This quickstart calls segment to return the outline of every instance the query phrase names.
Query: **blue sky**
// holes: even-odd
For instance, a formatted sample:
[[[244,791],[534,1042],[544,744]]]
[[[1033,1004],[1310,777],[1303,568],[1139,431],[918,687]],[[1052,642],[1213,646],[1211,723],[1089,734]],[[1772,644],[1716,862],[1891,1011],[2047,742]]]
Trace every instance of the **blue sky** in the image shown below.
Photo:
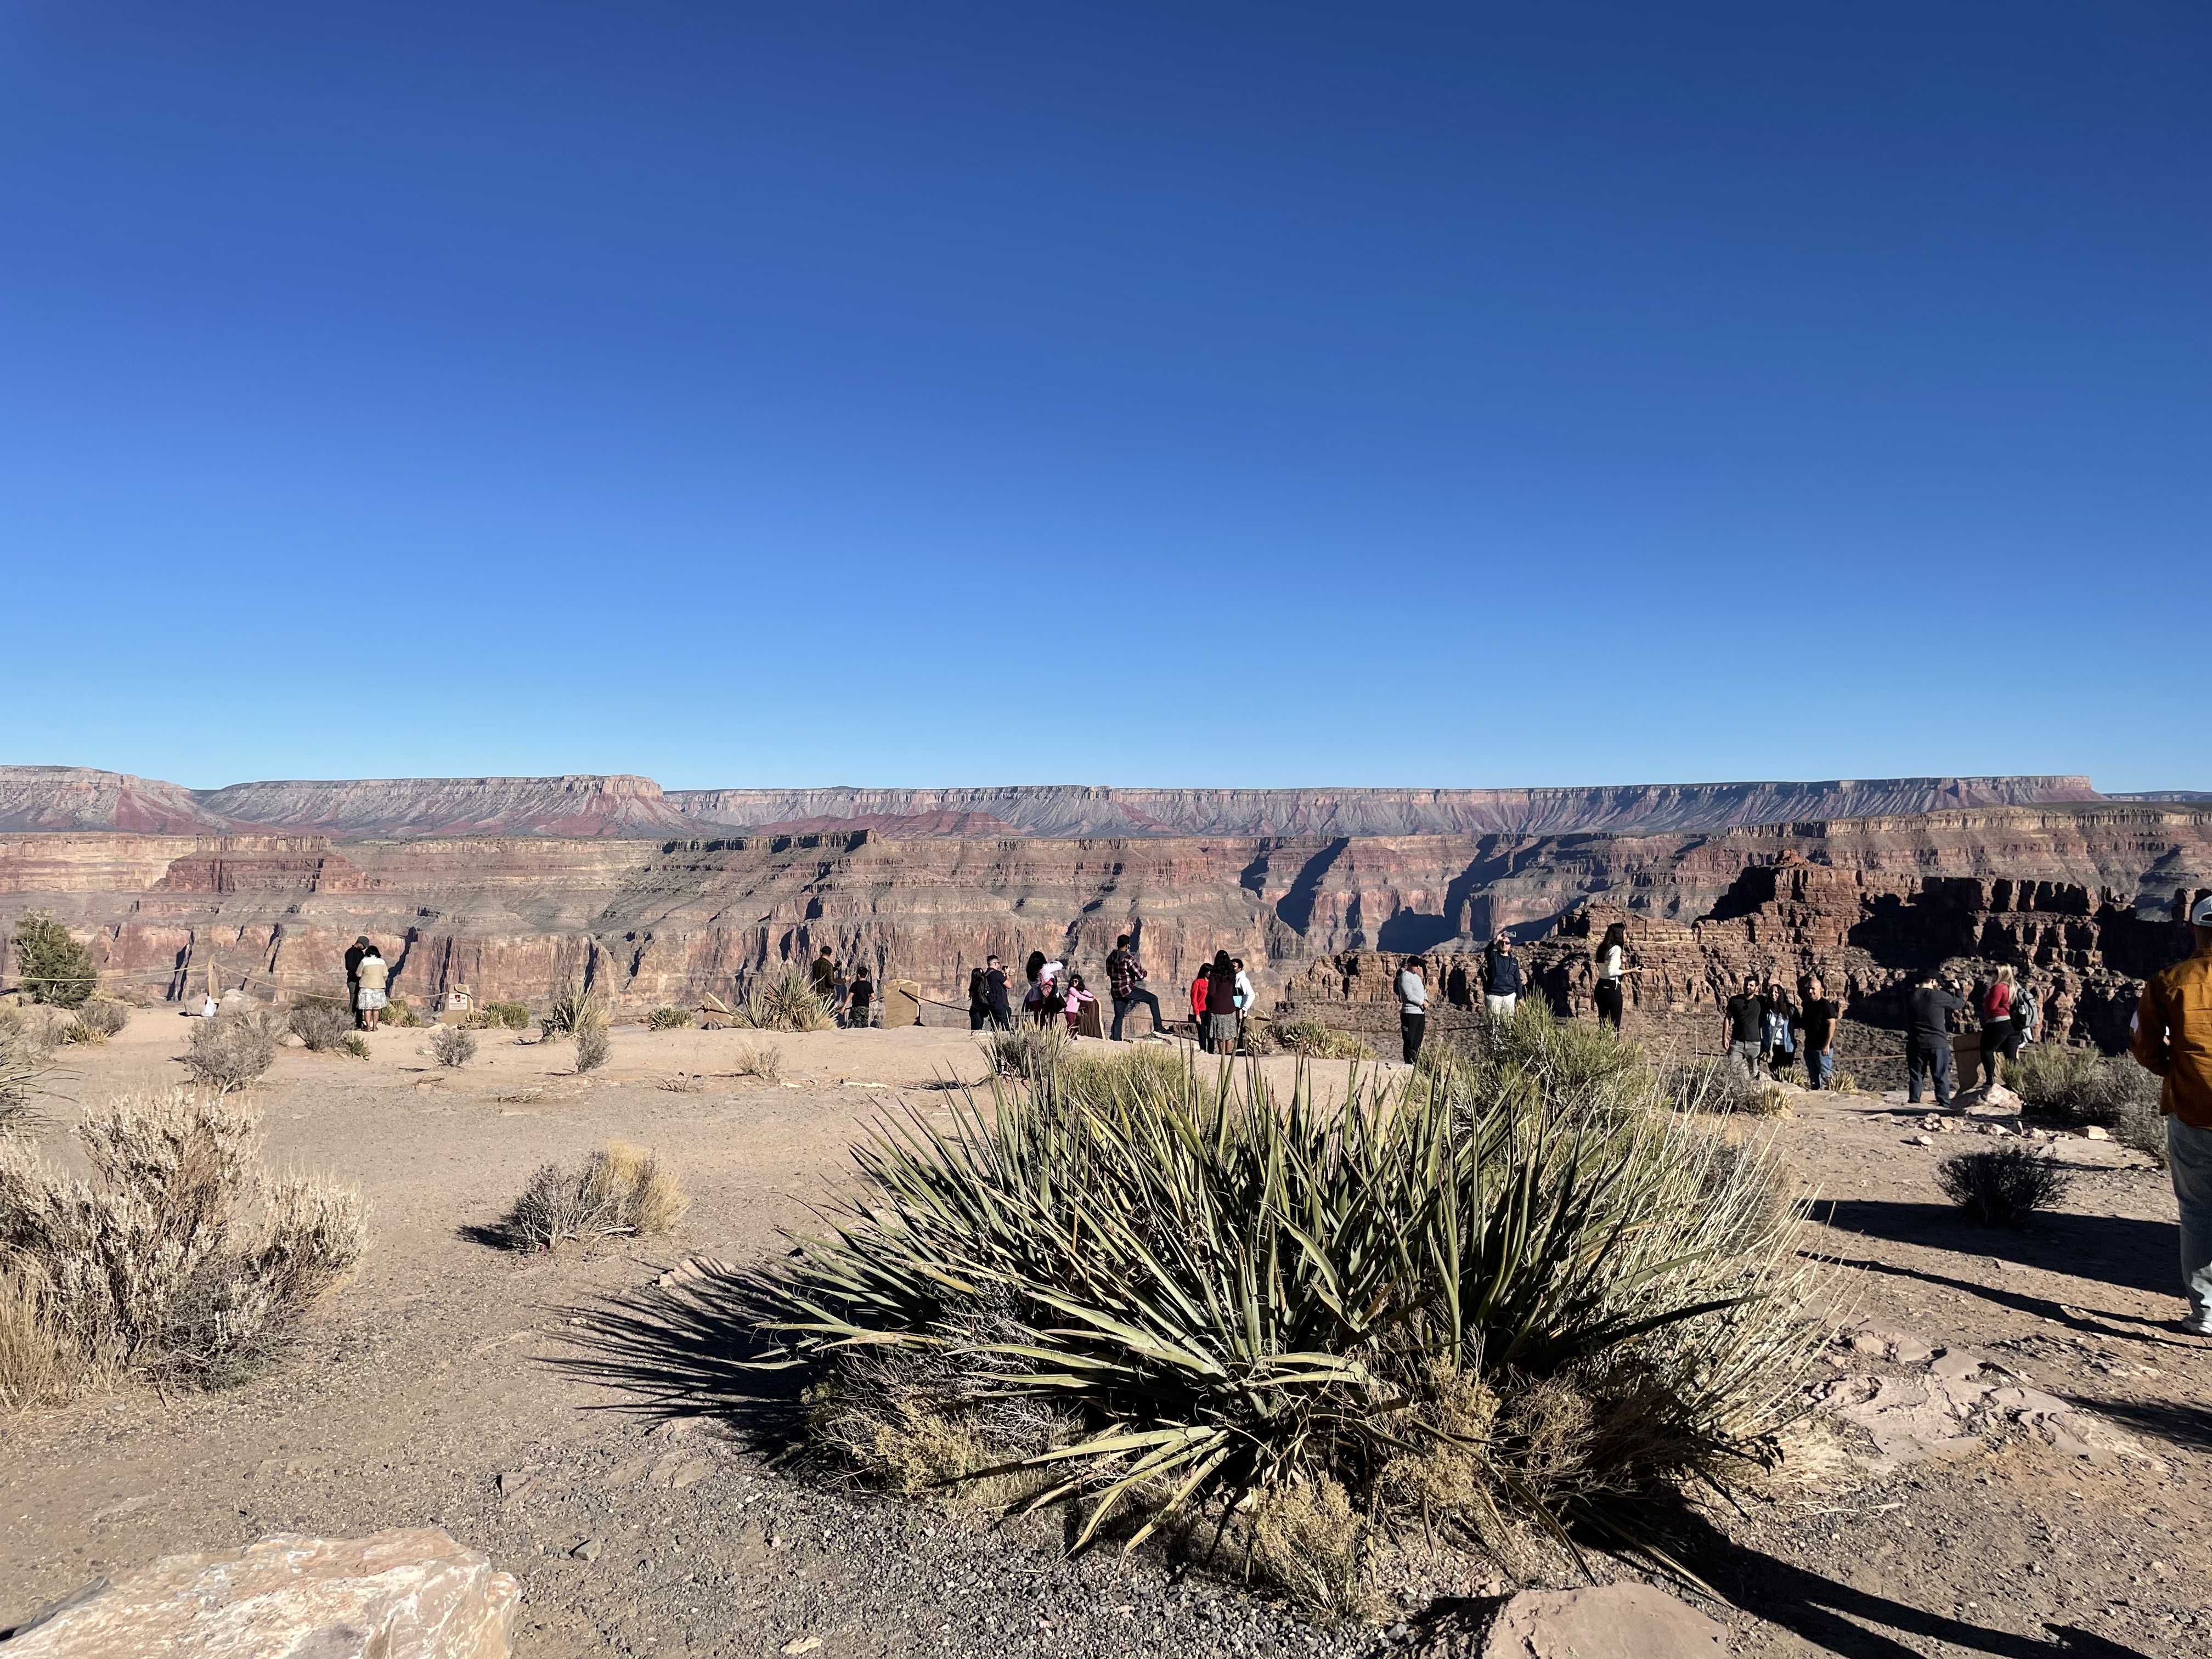
[[[148,4],[0,0],[0,519],[9,761],[93,763],[204,786],[258,777],[638,770],[671,785],[854,783],[1498,784],[2086,770],[2104,787],[2212,787],[2212,13],[2199,4],[1180,6]]]

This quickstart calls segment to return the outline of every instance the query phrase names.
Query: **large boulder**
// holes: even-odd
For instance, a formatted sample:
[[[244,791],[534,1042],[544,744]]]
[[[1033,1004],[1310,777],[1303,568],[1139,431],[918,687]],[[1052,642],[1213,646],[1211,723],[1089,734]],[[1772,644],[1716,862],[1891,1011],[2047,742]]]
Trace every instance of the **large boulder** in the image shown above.
[[[1724,1627],[1702,1613],[1650,1586],[1632,1583],[1560,1590],[1522,1591],[1493,1603],[1472,1618],[1455,1618],[1432,1632],[1425,1650],[1434,1659],[1725,1659],[1728,1641]]]
[[[362,1539],[327,1540],[280,1534],[236,1550],[165,1557],[115,1580],[95,1583],[34,1615],[0,1646],[7,1659],[506,1659],[519,1588],[514,1575],[493,1571],[489,1559],[436,1529],[402,1528]]]

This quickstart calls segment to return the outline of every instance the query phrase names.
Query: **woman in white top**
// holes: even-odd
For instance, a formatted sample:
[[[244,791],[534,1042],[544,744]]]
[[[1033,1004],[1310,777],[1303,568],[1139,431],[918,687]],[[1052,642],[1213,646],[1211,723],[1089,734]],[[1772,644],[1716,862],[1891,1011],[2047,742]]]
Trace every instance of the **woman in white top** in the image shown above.
[[[1595,994],[1600,1024],[1611,1025],[1617,1032],[1621,1027],[1625,1004],[1624,984],[1626,975],[1634,970],[1627,966],[1625,922],[1616,921],[1609,926],[1596,952],[1597,976]]]

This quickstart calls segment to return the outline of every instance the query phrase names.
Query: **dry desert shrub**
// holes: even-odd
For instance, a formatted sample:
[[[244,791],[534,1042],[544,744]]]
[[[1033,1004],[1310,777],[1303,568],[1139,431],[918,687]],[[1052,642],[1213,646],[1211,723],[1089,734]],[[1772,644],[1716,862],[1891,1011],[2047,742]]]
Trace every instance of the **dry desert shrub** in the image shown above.
[[[429,1044],[433,1057],[442,1068],[460,1068],[474,1059],[477,1051],[477,1040],[467,1031],[459,1027],[441,1024],[432,1034]]]
[[[1308,1058],[1334,1060],[1374,1060],[1376,1053],[1370,1045],[1347,1034],[1337,1032],[1315,1020],[1289,1020],[1273,1026],[1273,1041],[1285,1052]]]
[[[796,1033],[830,1029],[835,1026],[835,1014],[829,1000],[814,988],[806,969],[789,966],[771,978],[750,987],[737,1017],[741,1024],[757,1030]]]
[[[695,1016],[690,1009],[669,1006],[665,1006],[650,1010],[647,1021],[648,1029],[654,1031],[672,1030],[692,1027],[696,1023]]]
[[[63,1044],[103,1044],[126,1028],[132,1011],[127,1004],[96,995],[88,1000],[76,1012],[75,1018],[61,1026],[58,1036]]]
[[[605,1064],[611,1054],[611,1039],[605,1027],[599,1025],[585,1025],[574,1032],[575,1043],[574,1070],[580,1073],[595,1070]]]
[[[77,1129],[91,1180],[57,1173],[20,1142],[0,1145],[0,1300],[9,1331],[0,1391],[21,1403],[135,1376],[210,1389],[240,1381],[280,1358],[313,1304],[356,1262],[366,1242],[365,1213],[357,1193],[319,1176],[274,1176],[258,1164],[258,1110],[236,1096],[175,1091],[119,1098]]]
[[[611,1237],[661,1234],[670,1230],[689,1206],[675,1175],[647,1149],[611,1141],[573,1170],[549,1163],[536,1170],[505,1220],[502,1230],[510,1245],[518,1249],[550,1251],[572,1242],[590,1242]]]
[[[35,1122],[32,1103],[41,1079],[49,1069],[45,1054],[21,1028],[14,1030],[0,1029],[0,1137],[22,1132]]]
[[[2068,1170],[2021,1146],[2008,1146],[1993,1150],[1956,1154],[1944,1159],[1937,1170],[1937,1183],[1969,1218],[1983,1224],[2024,1228],[2033,1212],[2063,1201],[2072,1182]]]
[[[355,1035],[355,1014],[340,1000],[326,997],[306,998],[295,1003],[287,1013],[288,1030],[311,1052],[321,1053],[348,1048],[348,1039]]]
[[[1261,1057],[1275,1053],[1279,1047],[1273,1024],[1263,1017],[1253,1015],[1246,1020],[1243,1033],[1242,1046],[1247,1054],[1255,1057]]]
[[[775,1046],[746,1044],[738,1048],[733,1056],[733,1068],[738,1075],[753,1078],[767,1083],[780,1081],[782,1056],[781,1049]]]
[[[202,1087],[225,1091],[246,1088],[264,1073],[273,1061],[276,1050],[276,1035],[269,1023],[254,1015],[223,1015],[211,1020],[193,1020],[185,1064],[188,1073]]]
[[[381,1014],[381,1023],[389,1027],[416,1028],[426,1023],[405,997],[391,994]]]
[[[2044,1043],[2031,1044],[2007,1068],[2007,1081],[2028,1108],[2050,1114],[2073,1128],[2103,1126],[2120,1142],[2163,1160],[2166,1152],[2166,1125],[2160,1109],[2160,1079],[2128,1056],[2106,1056],[2091,1048]]]
[[[1304,1079],[1279,1099],[1259,1074],[1146,1064],[1143,1049],[1091,1069],[1070,1063],[957,1109],[949,1132],[890,1123],[855,1152],[859,1182],[791,1255],[700,1292],[763,1331],[764,1364],[811,1379],[811,1432],[826,1452],[883,1476],[899,1442],[937,1447],[921,1463],[991,1480],[1031,1479],[1025,1501],[1078,1505],[1077,1547],[1218,1516],[1260,1569],[1316,1611],[1342,1613],[1362,1601],[1362,1561],[1378,1541],[1419,1533],[1498,1557],[1519,1536],[1591,1536],[1656,1560],[1656,1529],[1689,1486],[1727,1482],[1796,1410],[1819,1334],[1802,1313],[1809,1270],[1797,1255],[1802,1214],[1772,1148],[1706,1113],[1674,1113],[1632,1043],[1591,1029],[1522,1032],[1502,1058],[1355,1088],[1342,1109],[1316,1104]]]

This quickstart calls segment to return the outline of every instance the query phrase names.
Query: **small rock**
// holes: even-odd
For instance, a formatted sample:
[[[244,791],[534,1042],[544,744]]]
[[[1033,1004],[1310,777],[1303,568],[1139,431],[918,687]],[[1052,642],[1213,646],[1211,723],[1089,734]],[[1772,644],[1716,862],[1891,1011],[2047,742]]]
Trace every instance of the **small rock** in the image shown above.
[[[668,1483],[672,1488],[683,1489],[705,1480],[713,1473],[714,1466],[711,1460],[701,1456],[685,1461],[672,1471]]]
[[[784,1656],[793,1656],[806,1654],[822,1647],[822,1638],[818,1637],[807,1637],[794,1639],[783,1646],[780,1650]]]
[[[586,1540],[569,1552],[572,1558],[588,1564],[594,1562],[599,1558],[604,1547],[604,1540],[597,1536]]]
[[[1923,1133],[1909,1138],[1908,1143],[1923,1146],[1933,1146],[1935,1139],[1929,1134]]]
[[[2093,1124],[2084,1128],[2083,1134],[2085,1138],[2093,1140],[2108,1140],[2112,1139],[2110,1133],[2104,1126]]]
[[[498,1489],[503,1501],[514,1501],[526,1493],[536,1483],[536,1476],[522,1471],[505,1471],[497,1477]]]

